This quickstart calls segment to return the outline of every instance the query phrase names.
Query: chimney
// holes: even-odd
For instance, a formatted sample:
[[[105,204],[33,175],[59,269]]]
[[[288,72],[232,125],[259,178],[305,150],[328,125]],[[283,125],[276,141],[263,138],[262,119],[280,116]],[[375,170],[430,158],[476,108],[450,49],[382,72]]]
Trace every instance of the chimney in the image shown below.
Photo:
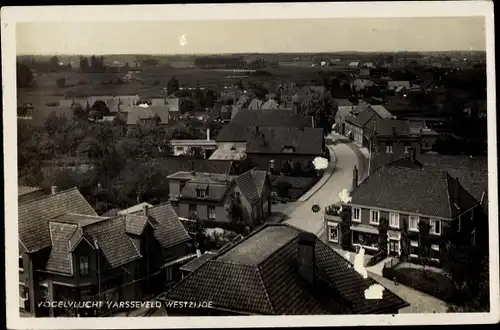
[[[353,190],[357,188],[358,184],[359,177],[359,173],[357,168],[358,167],[354,166],[353,173],[353,181],[352,188]]]
[[[207,128],[206,131],[206,135],[207,141],[210,141],[210,128]]]
[[[58,193],[59,191],[59,187],[54,185],[54,186],[51,187],[51,194],[53,195]]]
[[[315,272],[315,243],[317,238],[314,234],[307,232],[301,232],[298,237],[298,271],[300,276],[310,284],[314,284]]]
[[[143,216],[148,217],[149,215],[148,205],[143,205],[142,208]]]

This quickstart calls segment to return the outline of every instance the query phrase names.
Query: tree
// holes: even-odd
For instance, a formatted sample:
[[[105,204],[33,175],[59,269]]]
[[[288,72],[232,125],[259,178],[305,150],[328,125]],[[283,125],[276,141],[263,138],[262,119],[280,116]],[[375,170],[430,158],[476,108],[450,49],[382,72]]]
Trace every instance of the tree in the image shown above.
[[[323,128],[325,135],[329,134],[332,130],[332,126],[335,120],[335,116],[338,109],[338,106],[333,98],[329,92],[327,92],[323,95],[320,93],[316,92],[314,93],[310,93],[302,102],[300,106],[304,114],[308,116],[313,116],[314,120],[316,124],[316,127]]]
[[[79,67],[80,65],[80,71],[84,73],[87,72],[89,72],[90,67],[88,58],[86,57],[81,56],[79,62],[80,62]]]
[[[420,263],[424,266],[423,273],[425,277],[426,275],[425,266],[427,266],[430,256],[429,235],[431,226],[428,223],[421,220],[418,224],[419,234],[418,259]]]
[[[285,174],[286,175],[287,175],[291,174],[292,170],[290,163],[287,161],[286,160],[283,164],[283,166],[281,172]]]
[[[76,104],[73,108],[73,118],[78,121],[85,120],[87,120],[87,113],[84,109],[80,104]]]
[[[101,117],[104,116],[109,115],[110,111],[107,105],[104,101],[100,100],[96,100],[92,106],[91,109],[91,111],[95,111],[99,113],[99,118],[103,118]]]
[[[409,254],[409,246],[410,242],[408,232],[408,225],[407,221],[403,221],[402,223],[401,238],[401,258],[402,260],[406,260]]]
[[[297,161],[295,161],[294,163],[293,161],[292,171],[291,171],[293,176],[301,176],[303,175],[303,171],[301,163]]]
[[[233,224],[240,224],[243,220],[243,209],[241,199],[238,193],[233,191],[230,196],[229,204],[226,210],[228,216],[231,220]]]
[[[379,251],[384,251],[387,255],[388,235],[389,223],[387,219],[388,218],[383,217],[380,219],[380,223],[378,228],[379,234]]]
[[[49,61],[49,67],[51,71],[56,71],[59,67],[59,58],[56,56],[52,56]]]
[[[63,77],[61,77],[56,80],[56,85],[61,88],[62,87],[64,87],[66,83],[66,79]]]
[[[31,70],[27,65],[17,62],[16,65],[16,73],[17,87],[19,88],[23,88],[32,87],[34,83],[34,79],[33,74]]]
[[[343,249],[348,251],[351,250],[352,246],[351,228],[351,208],[348,206],[344,205],[343,204],[340,212],[340,216],[341,220],[340,227],[342,235],[341,236],[341,245]]]
[[[289,191],[292,187],[291,183],[287,181],[283,180],[281,180],[277,182],[276,187],[277,193],[279,197],[284,198],[288,198],[289,196]]]
[[[167,90],[169,94],[173,94],[177,92],[179,89],[179,83],[175,76],[168,81],[167,86]]]

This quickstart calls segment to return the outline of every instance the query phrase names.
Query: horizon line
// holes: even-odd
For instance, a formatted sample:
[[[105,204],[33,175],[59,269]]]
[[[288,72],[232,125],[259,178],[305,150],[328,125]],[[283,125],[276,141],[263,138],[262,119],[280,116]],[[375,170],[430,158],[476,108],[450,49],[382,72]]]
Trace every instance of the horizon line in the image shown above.
[[[203,56],[210,55],[214,56],[237,55],[245,55],[249,54],[266,55],[291,54],[328,54],[351,53],[369,54],[374,53],[384,54],[389,53],[461,53],[468,52],[472,53],[477,52],[487,53],[487,50],[471,49],[466,50],[405,50],[383,51],[359,51],[353,50],[331,51],[309,52],[245,52],[223,53],[149,53],[72,53],[56,53],[34,54],[24,53],[26,54],[16,54],[16,56],[90,56],[94,55],[103,56],[121,56],[128,55],[151,56]]]

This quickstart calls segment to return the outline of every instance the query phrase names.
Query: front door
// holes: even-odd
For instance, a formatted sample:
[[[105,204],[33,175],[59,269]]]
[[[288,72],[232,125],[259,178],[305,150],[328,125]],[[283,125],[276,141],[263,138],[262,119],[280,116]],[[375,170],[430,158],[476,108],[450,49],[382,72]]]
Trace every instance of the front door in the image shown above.
[[[398,249],[399,242],[395,240],[389,240],[389,255],[392,256],[397,256],[399,252],[399,247]]]

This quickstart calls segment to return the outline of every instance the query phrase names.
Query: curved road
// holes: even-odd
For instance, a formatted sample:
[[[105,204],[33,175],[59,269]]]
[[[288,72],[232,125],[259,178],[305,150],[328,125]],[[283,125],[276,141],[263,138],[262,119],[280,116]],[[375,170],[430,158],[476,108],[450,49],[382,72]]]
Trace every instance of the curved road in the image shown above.
[[[339,201],[339,193],[344,189],[350,190],[352,185],[353,171],[354,166],[360,167],[361,160],[359,154],[355,153],[351,147],[343,143],[339,143],[335,145],[330,145],[335,153],[337,161],[336,167],[330,178],[326,182],[323,186],[306,201],[302,202],[295,202],[294,205],[284,211],[289,218],[284,222],[315,234],[319,236],[322,232],[324,228],[324,208]],[[313,213],[311,209],[314,204],[321,206],[321,211],[317,213]]]

